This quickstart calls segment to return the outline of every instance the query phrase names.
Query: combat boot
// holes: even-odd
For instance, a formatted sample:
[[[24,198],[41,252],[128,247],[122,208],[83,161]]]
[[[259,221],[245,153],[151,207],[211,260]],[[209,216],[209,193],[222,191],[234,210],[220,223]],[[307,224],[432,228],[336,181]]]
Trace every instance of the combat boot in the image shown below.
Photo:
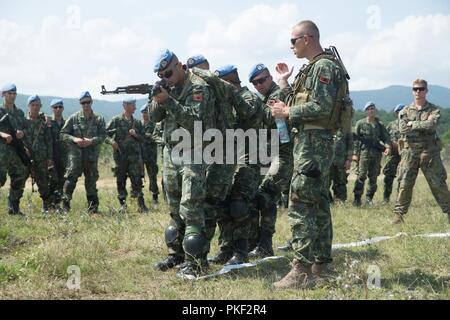
[[[181,278],[183,279],[187,279],[191,280],[196,278],[200,275],[201,275],[203,270],[200,264],[197,263],[192,261],[187,261],[179,268],[181,269],[177,272],[176,276]]]
[[[140,213],[148,213],[149,211],[150,210],[146,207],[144,198],[143,196],[139,196],[138,201],[139,214]]]
[[[19,205],[19,201],[12,201],[8,200],[8,214],[12,215],[25,216],[25,214],[24,213],[20,211]]]
[[[273,286],[276,289],[286,289],[290,288],[305,289],[313,288],[315,285],[315,281],[311,269],[311,265],[307,265],[301,264],[298,260],[294,259],[291,265],[293,267],[288,274],[284,278],[279,281],[274,283]]]
[[[155,264],[154,267],[156,270],[161,271],[163,272],[173,268],[183,263],[184,261],[184,257],[178,255],[170,254],[162,261]]]
[[[99,201],[97,197],[92,197],[88,198],[88,212],[91,214],[98,214],[99,212]]]
[[[221,246],[219,249],[219,251],[213,258],[209,259],[209,262],[216,264],[225,264],[233,255],[233,253],[232,248],[231,248],[227,246]]]
[[[353,203],[354,208],[355,207],[361,207],[361,196],[359,195],[355,195]]]
[[[284,252],[288,252],[293,250],[292,243],[292,241],[290,240],[288,240],[285,245],[277,247],[279,248],[277,249]]]
[[[127,208],[126,199],[119,199],[120,206],[119,211],[120,214],[125,214],[127,212]]]
[[[369,196],[367,196],[366,201],[366,205],[368,206],[372,206],[374,205],[373,198]]]
[[[43,200],[42,209],[42,214],[46,215],[49,214],[50,206],[49,201],[45,200]]]
[[[395,215],[392,221],[392,225],[403,224],[404,222],[403,215],[398,213],[395,213]]]
[[[328,264],[326,263],[322,263],[318,264],[316,263],[312,265],[311,270],[313,276],[316,283],[323,282],[327,281],[330,277],[328,266]]]
[[[259,242],[256,248],[248,254],[249,258],[254,259],[262,259],[267,257],[274,256],[274,252],[272,246],[272,235],[271,233],[266,231],[261,231]]]
[[[158,204],[158,194],[154,194],[153,193],[152,198],[154,204]]]
[[[67,214],[71,209],[70,201],[65,199],[64,199],[62,203],[62,210],[64,214]]]
[[[248,262],[248,240],[246,239],[239,239],[234,242],[234,253],[232,257],[228,261],[225,265],[234,265],[246,263]]]

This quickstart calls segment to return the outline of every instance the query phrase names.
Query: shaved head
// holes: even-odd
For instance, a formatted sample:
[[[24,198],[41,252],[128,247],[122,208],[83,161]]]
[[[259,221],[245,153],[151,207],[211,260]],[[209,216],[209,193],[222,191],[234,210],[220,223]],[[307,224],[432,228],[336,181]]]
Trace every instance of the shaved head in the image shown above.
[[[316,24],[313,22],[309,20],[305,20],[300,22],[294,26],[294,28],[299,34],[304,35],[309,35],[315,38],[320,39],[320,33],[318,28]]]

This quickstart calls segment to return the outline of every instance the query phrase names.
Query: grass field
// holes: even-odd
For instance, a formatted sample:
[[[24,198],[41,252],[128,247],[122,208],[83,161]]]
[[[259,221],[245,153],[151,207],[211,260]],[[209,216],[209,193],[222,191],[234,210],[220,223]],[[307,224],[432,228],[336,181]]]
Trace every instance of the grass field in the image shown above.
[[[255,268],[245,269],[217,278],[192,282],[175,278],[176,269],[164,273],[153,270],[152,265],[166,255],[163,232],[168,220],[166,207],[163,202],[147,215],[138,214],[136,204],[129,200],[130,211],[126,216],[118,213],[114,179],[107,178],[99,182],[102,215],[90,216],[85,212],[86,201],[82,181],[78,184],[70,214],[63,217],[52,215],[45,217],[40,214],[41,201],[37,194],[32,194],[28,187],[21,206],[28,215],[26,219],[9,216],[6,212],[7,187],[0,190],[0,299],[248,299],[449,299],[450,269],[450,238],[427,238],[401,237],[369,246],[335,251],[333,267],[335,276],[330,282],[313,290],[297,290],[273,291],[270,285],[289,271],[289,258],[264,263]],[[334,225],[334,243],[344,243],[361,240],[376,236],[393,235],[403,231],[410,235],[437,232],[448,232],[450,228],[447,219],[435,202],[424,179],[420,176],[414,193],[413,204],[406,218],[406,224],[399,226],[390,225],[392,214],[389,206],[381,205],[381,191],[377,193],[375,207],[356,209],[347,204],[332,209]],[[282,210],[279,214],[274,242],[275,246],[282,244],[290,237],[286,211]],[[66,269],[73,265],[79,266],[81,273],[80,290],[69,290],[66,285],[69,276]],[[379,266],[381,273],[381,289],[367,289],[368,268],[372,265]],[[212,254],[217,251],[217,239],[213,241]],[[212,266],[211,271],[217,271],[220,267]],[[351,181],[349,191],[354,187]]]

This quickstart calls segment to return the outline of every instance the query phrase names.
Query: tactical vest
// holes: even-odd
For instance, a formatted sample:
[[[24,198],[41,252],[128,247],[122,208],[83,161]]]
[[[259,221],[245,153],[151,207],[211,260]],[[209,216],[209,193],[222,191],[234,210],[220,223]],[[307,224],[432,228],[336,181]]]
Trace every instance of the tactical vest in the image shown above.
[[[312,92],[311,88],[306,88],[306,82],[309,73],[315,64],[322,59],[330,60],[336,64],[342,76],[342,82],[338,90],[331,112],[328,116],[322,118],[303,122],[306,124],[317,126],[336,132],[337,129],[341,129],[343,133],[352,133],[351,124],[354,111],[352,101],[349,96],[348,82],[345,78],[343,69],[339,62],[331,55],[327,54],[321,54],[315,58],[307,65],[302,69],[295,79],[292,92],[288,95],[287,102],[288,106],[300,105],[310,101]]]

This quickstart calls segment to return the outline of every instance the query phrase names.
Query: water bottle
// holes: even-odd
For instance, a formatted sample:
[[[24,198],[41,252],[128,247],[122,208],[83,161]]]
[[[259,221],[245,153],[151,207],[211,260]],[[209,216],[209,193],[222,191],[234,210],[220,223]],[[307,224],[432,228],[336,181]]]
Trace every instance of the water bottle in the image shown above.
[[[275,121],[279,135],[281,144],[289,143],[290,141],[290,135],[285,120],[281,119],[275,119]]]

